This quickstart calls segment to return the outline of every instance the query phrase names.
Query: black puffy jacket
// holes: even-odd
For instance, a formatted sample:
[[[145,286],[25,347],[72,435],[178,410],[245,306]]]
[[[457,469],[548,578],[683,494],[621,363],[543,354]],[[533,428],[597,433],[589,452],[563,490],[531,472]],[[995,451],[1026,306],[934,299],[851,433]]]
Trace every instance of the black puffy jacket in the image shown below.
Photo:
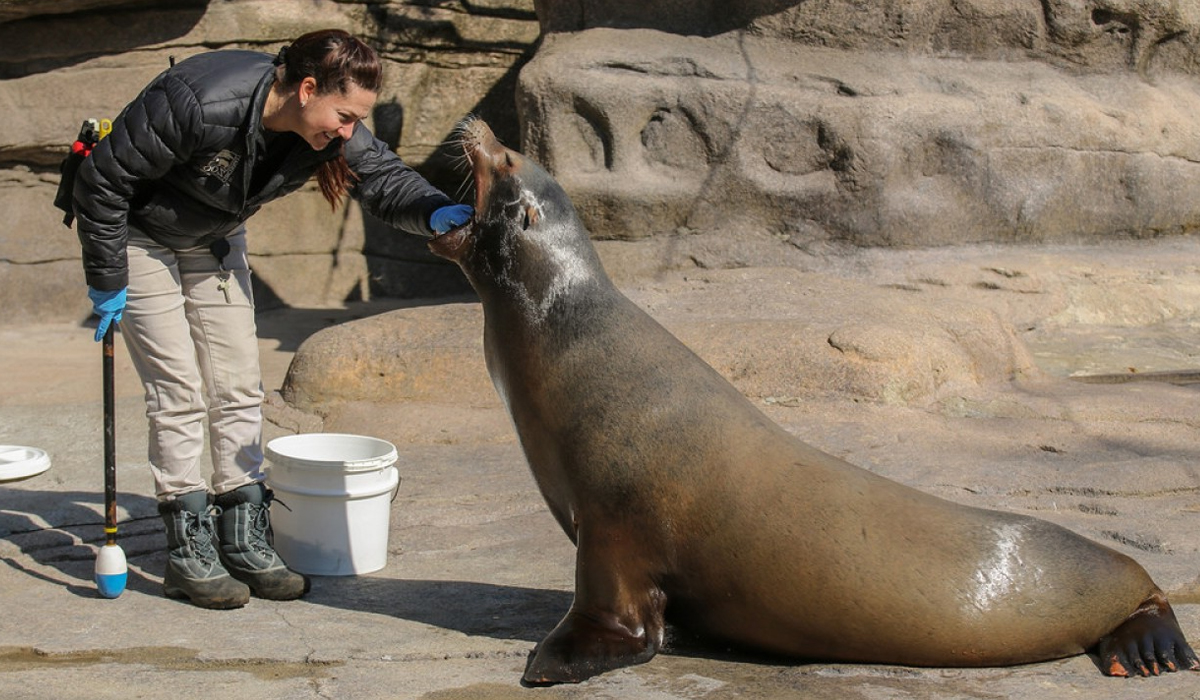
[[[276,73],[271,55],[247,51],[217,51],[191,57],[159,75],[113,121],[112,132],[98,144],[79,169],[74,189],[74,205],[87,283],[98,290],[117,290],[127,285],[126,244],[130,227],[169,248],[179,250],[207,245],[230,233],[268,202],[301,187],[313,176],[320,164],[343,152],[343,139],[337,138],[319,152],[301,140],[257,193],[249,193],[252,166],[261,143],[261,114]],[[369,213],[409,233],[430,235],[429,216],[435,208],[455,203],[409,167],[360,122],[344,145],[344,155],[352,171],[360,177],[349,192]]]

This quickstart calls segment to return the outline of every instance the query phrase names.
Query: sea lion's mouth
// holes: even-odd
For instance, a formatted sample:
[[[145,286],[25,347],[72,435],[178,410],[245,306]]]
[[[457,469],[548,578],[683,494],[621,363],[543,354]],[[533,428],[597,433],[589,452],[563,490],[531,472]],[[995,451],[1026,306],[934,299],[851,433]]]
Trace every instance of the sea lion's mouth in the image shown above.
[[[472,232],[476,223],[474,214],[467,222],[459,226],[440,233],[434,232],[433,240],[449,236]]]

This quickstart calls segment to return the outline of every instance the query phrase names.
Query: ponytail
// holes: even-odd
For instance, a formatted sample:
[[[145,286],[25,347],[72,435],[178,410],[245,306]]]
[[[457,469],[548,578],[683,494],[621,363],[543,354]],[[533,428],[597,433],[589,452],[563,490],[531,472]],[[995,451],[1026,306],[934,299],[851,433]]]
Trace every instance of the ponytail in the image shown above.
[[[340,153],[336,158],[322,162],[317,171],[316,176],[319,188],[323,196],[330,204],[332,209],[336,209],[345,195],[349,190],[352,181],[358,181],[358,176],[350,168],[344,156]]]

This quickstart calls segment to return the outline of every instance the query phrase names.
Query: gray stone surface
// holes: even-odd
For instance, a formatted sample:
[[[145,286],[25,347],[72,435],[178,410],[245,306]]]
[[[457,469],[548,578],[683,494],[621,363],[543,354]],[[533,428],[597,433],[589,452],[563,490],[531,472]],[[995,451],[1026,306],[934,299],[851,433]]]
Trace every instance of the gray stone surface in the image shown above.
[[[832,241],[872,246],[949,245],[976,242],[1097,240],[1182,233],[1200,226],[1197,110],[1200,102],[1196,80],[1180,75],[1150,83],[1131,71],[1083,74],[1044,62],[898,54],[894,52],[800,47],[794,42],[733,32],[713,37],[686,37],[649,30],[596,29],[549,36],[522,73],[519,94],[525,151],[556,174],[596,238],[640,239],[657,235],[718,234],[733,251],[746,239],[768,234],[779,240],[778,255]]]
[[[634,0],[534,0],[544,32],[574,32],[597,27],[652,28],[681,35],[712,36],[744,28],[756,36],[787,39],[798,44],[848,50],[886,50],[914,54],[1048,60],[1069,65],[1103,70],[1180,71],[1196,75],[1200,9],[1195,4],[1170,0],[881,0],[867,4],[858,0],[743,0],[733,3],[716,0],[663,0],[654,4]]]
[[[521,146],[556,172],[598,239],[667,239],[668,255],[655,260],[681,268],[698,259],[712,268],[792,262],[827,243],[900,246],[980,242],[1108,240],[1189,233],[1197,228],[1196,142],[1199,5],[1169,0],[885,0],[634,2],[627,0],[496,0],[442,3],[287,0],[225,2],[132,0],[4,1],[0,12],[0,204],[9,215],[0,236],[1,323],[76,319],[86,313],[77,248],[49,205],[58,178],[56,164],[85,116],[110,116],[168,62],[208,48],[241,47],[271,51],[303,30],[339,25],[368,37],[387,59],[386,85],[370,124],[406,158],[451,193],[461,186],[445,144],[454,124],[468,112],[486,117],[508,144]],[[362,298],[455,296],[467,290],[456,270],[428,254],[421,241],[397,234],[352,206],[332,213],[311,187],[264,211],[251,224],[251,255],[263,306],[327,307]],[[660,243],[614,261],[614,275],[631,278],[649,271],[642,259],[664,251]],[[541,32],[547,35],[517,92],[517,73],[538,46]]]
[[[955,501],[1044,516],[1138,558],[1171,595],[1186,633],[1200,642],[1200,578],[1196,328],[1200,325],[1200,244],[1195,239],[1195,4],[1115,0],[888,2],[748,0],[738,3],[535,2],[551,34],[603,25],[641,29],[554,37],[521,88],[525,122],[519,130],[511,90],[538,28],[525,0],[443,3],[248,0],[188,3],[0,0],[0,205],[7,214],[0,232],[0,443],[47,448],[54,464],[44,476],[0,487],[0,697],[21,699],[193,696],[407,698],[965,698],[1200,698],[1197,673],[1123,682],[1102,678],[1087,657],[1015,668],[958,671],[782,661],[706,648],[678,638],[650,664],[606,674],[580,686],[533,690],[517,686],[528,653],[571,604],[574,551],[546,510],[482,364],[478,311],[443,265],[356,211],[329,212],[311,190],[278,203],[254,221],[255,268],[265,309],[259,316],[270,422],[266,437],[327,430],[380,436],[398,445],[402,483],[391,509],[388,566],[367,576],[317,579],[307,599],[214,613],[162,598],[163,539],[146,464],[144,406],[123,347],[118,343],[118,470],[121,542],[130,559],[132,582],[119,600],[98,600],[90,579],[101,532],[101,422],[98,348],[90,339],[74,237],[50,207],[58,156],[85,114],[113,111],[175,55],[223,45],[272,49],[301,30],[334,24],[368,32],[389,58],[389,97],[372,122],[405,158],[438,170],[444,137],[462,112],[478,111],[553,167],[594,227],[605,263],[622,288],[799,438],[871,470]],[[756,104],[774,110],[745,110],[751,66]],[[591,89],[604,110],[579,109]],[[379,300],[381,292],[443,299]],[[900,249],[855,249],[846,240]],[[708,36],[686,39],[649,28]]]

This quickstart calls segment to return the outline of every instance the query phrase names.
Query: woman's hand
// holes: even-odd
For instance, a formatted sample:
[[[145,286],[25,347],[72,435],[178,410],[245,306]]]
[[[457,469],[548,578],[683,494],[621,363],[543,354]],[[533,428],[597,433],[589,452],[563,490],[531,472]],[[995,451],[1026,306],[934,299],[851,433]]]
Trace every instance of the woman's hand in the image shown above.
[[[103,338],[112,322],[120,322],[126,303],[126,288],[110,291],[97,290],[89,286],[88,295],[93,303],[93,311],[100,319],[95,334],[94,340],[98,342]]]
[[[437,233],[444,233],[468,222],[473,214],[473,207],[463,204],[458,204],[442,207],[434,211],[430,217],[430,227]]]

